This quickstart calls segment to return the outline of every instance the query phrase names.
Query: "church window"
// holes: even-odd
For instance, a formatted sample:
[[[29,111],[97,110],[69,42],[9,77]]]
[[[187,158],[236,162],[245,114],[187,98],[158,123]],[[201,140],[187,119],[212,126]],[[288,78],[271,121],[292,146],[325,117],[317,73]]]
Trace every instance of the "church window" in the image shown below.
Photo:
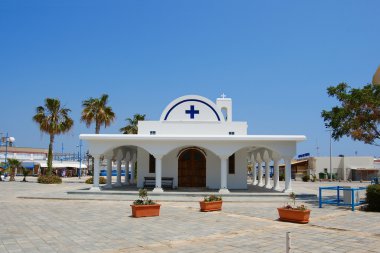
[[[227,122],[228,114],[227,108],[223,107],[221,110],[224,118]]]
[[[183,154],[183,160],[190,160],[190,158],[191,152],[185,152],[187,153]]]
[[[229,159],[229,174],[235,174],[235,154],[234,154],[230,156]]]
[[[155,158],[154,156],[150,154],[149,157],[149,173],[155,173],[155,166],[156,168],[155,163]]]

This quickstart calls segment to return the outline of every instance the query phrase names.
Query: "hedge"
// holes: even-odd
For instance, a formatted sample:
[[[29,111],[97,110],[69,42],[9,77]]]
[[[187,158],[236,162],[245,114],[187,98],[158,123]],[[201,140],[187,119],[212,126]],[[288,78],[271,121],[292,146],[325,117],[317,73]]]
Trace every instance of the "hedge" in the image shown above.
[[[102,177],[99,177],[99,184],[106,184],[107,181],[106,178]],[[87,184],[93,184],[93,178],[91,178],[93,177],[89,178],[84,182]]]
[[[38,177],[37,182],[43,184],[60,184],[62,183],[62,179],[58,176],[54,175],[46,176],[48,175],[42,175]]]

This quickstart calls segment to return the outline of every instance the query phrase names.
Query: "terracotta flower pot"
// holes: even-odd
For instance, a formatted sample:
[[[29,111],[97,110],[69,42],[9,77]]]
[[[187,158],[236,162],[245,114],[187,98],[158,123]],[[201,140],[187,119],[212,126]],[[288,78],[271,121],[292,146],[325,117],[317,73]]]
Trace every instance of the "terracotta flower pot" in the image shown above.
[[[214,201],[210,202],[200,201],[200,211],[204,212],[215,211],[220,211],[222,208],[222,201]]]
[[[312,211],[308,210],[302,210],[283,208],[277,208],[280,217],[279,220],[284,221],[290,222],[299,223],[305,224],[309,222],[310,212]]]
[[[155,204],[153,205],[131,205],[132,211],[132,216],[137,218],[140,217],[144,217],[159,216],[160,208],[161,205],[159,204]]]

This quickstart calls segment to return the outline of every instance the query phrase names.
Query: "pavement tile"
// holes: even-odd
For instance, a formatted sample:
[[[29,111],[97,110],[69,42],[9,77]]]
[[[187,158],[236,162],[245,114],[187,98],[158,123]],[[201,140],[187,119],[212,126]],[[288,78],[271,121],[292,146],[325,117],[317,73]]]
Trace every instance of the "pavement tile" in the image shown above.
[[[130,200],[107,201],[97,200],[68,200],[22,199],[16,198],[18,194],[30,193],[47,194],[51,196],[63,196],[62,191],[78,188],[78,184],[61,185],[50,187],[33,183],[22,184],[16,183],[0,184],[1,189],[6,197],[0,200],[0,212],[7,218],[0,228],[0,252],[136,252],[285,252],[285,235],[289,230],[292,234],[292,243],[294,252],[378,252],[380,228],[372,224],[380,224],[380,217],[379,213],[356,212],[332,206],[326,206],[320,210],[313,199],[306,203],[312,210],[311,221],[307,226],[277,221],[278,216],[276,208],[284,203],[277,200],[270,201],[238,202],[224,202],[222,212],[200,213],[198,202],[189,202],[167,201],[162,202],[162,208],[160,217],[142,218],[130,218]],[[295,189],[299,182],[294,182]],[[310,184],[314,190],[316,185]],[[309,188],[304,192],[312,192]],[[29,215],[25,217],[25,209]]]

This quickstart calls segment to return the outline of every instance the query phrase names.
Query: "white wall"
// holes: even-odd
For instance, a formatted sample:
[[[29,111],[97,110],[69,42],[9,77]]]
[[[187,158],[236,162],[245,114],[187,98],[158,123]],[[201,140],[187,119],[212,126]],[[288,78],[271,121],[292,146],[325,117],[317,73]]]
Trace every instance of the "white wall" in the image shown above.
[[[373,157],[332,157],[332,173],[338,173],[338,178],[344,180],[350,179],[350,175],[351,169],[356,168],[363,168],[370,169],[374,168]],[[324,169],[327,168],[327,172],[330,173],[330,157],[313,157],[309,159],[309,164],[311,164],[310,169],[314,169],[318,178],[319,173],[324,172]],[[310,163],[310,159],[315,159],[315,165],[312,163]]]
[[[235,174],[228,174],[228,189],[246,189],[247,185],[246,181],[247,175],[247,159],[246,161],[247,154],[246,150],[243,149],[235,153]],[[221,163],[219,157],[207,150],[205,150],[206,154],[206,187],[210,189],[219,189],[221,180],[220,177],[220,169]],[[173,150],[162,158],[162,177],[174,177],[174,187],[178,187],[178,152],[184,147]],[[137,187],[139,188],[143,187],[144,177],[149,176],[154,177],[155,173],[149,173],[149,153],[139,147],[137,157],[138,163],[137,178]]]
[[[228,174],[228,188],[231,189],[247,189],[247,151],[246,149],[242,149],[235,153],[235,174]]]
[[[143,149],[142,148],[138,148],[137,151],[137,187],[139,188],[143,188],[144,181],[144,177],[151,176],[155,176],[155,174],[153,173],[149,173],[149,153]]]
[[[220,158],[211,152],[210,151],[206,151],[207,155],[206,160],[206,186],[210,189],[220,189],[221,181],[221,173],[220,169],[221,167],[221,163]]]
[[[138,126],[139,126],[138,131],[139,134],[144,134],[149,135],[151,131],[155,131],[157,135],[175,135],[179,134],[188,135],[229,135],[229,132],[233,132],[237,135],[247,135],[248,126],[246,122],[208,122],[208,123],[196,121],[190,122],[170,122],[166,121],[162,122],[158,121],[139,121]]]

